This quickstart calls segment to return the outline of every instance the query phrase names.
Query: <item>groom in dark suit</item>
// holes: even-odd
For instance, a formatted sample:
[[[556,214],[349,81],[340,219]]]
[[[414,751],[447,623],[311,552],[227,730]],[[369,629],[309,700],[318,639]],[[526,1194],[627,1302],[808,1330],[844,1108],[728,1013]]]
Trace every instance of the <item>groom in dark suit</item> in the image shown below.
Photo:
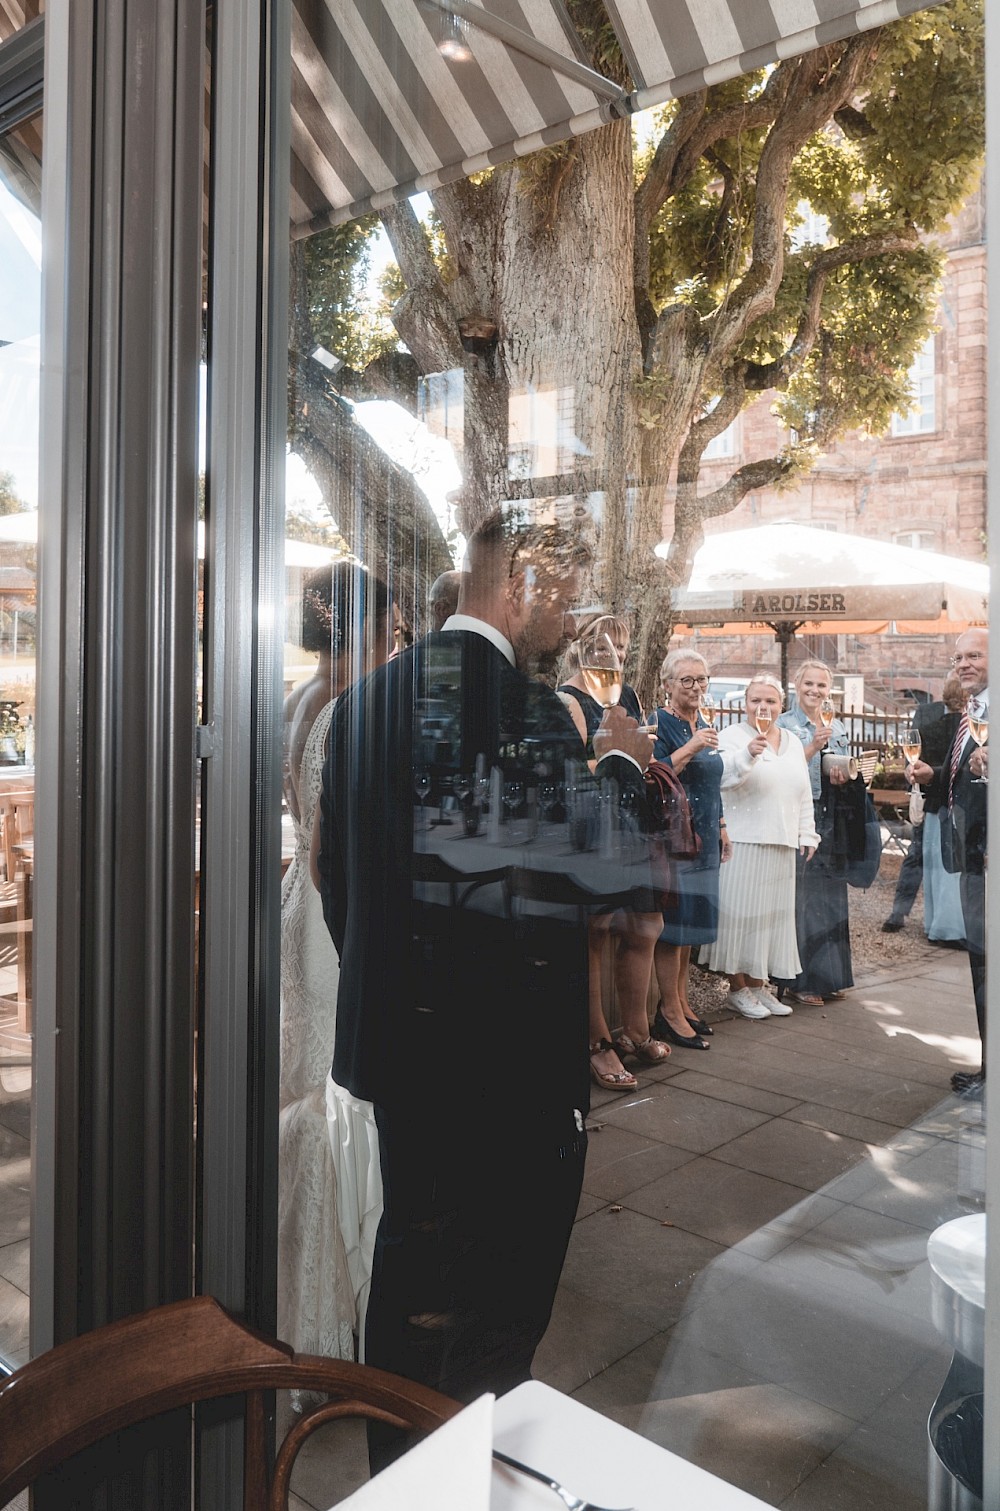
[[[427,815],[441,813],[455,776],[479,771],[492,776],[494,815],[500,791],[534,812],[531,788],[568,779],[584,787],[590,780],[584,749],[563,703],[537,676],[550,668],[573,631],[569,609],[579,593],[590,555],[574,532],[552,525],[528,528],[497,512],[470,537],[458,612],[430,635],[347,692],[336,704],[321,806],[320,866],[324,911],[341,960],[333,1079],[375,1104],[385,1191],[367,1322],[365,1360],[467,1400],[488,1389],[502,1392],[529,1377],[531,1360],[550,1314],[581,1190],[588,1104],[586,905],[532,887],[532,901],[511,904],[510,888],[500,879],[472,887],[474,869],[455,882],[467,854],[479,856],[479,880],[509,863],[510,850],[485,838],[463,842],[458,827],[430,827]],[[643,770],[649,758],[649,738],[620,709],[611,709],[595,739],[599,779],[610,778],[623,798],[623,812],[644,811]],[[620,865],[605,845],[601,855],[571,857],[575,879],[582,878],[596,911],[639,879],[634,843]],[[392,1450],[372,1439],[374,1468]],[[517,866],[546,846],[517,847]]]
[[[978,712],[988,720],[989,702],[988,677],[988,635],[986,629],[971,629],[958,638],[952,663],[968,702],[945,761],[938,769],[922,761],[913,765],[912,778],[922,785],[931,785],[941,811],[942,854],[946,870],[959,873],[962,905],[979,1030],[983,1046],[983,1064],[978,1072],[957,1072],[952,1078],[952,1089],[961,1094],[975,1094],[983,1084],[985,1069],[986,994],[985,910],[987,837],[987,785],[978,779],[984,775],[985,754],[970,734],[970,715]]]

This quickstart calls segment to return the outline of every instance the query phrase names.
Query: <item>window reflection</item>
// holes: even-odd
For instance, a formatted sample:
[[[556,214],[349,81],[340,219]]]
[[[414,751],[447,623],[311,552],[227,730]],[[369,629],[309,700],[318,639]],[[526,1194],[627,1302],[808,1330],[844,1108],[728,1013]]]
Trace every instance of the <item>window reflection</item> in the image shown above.
[[[28,1275],[33,1003],[32,997],[34,846],[35,677],[37,584],[41,241],[39,217],[40,121],[0,139],[0,1365],[12,1367],[28,1359]]]
[[[342,332],[319,388],[298,360],[316,344],[299,319],[292,335],[299,445],[349,550],[384,580],[415,644],[341,699],[326,782],[327,909],[340,957],[334,1081],[368,1092],[385,1129],[390,1199],[373,1281],[375,1358],[460,1394],[492,1376],[502,1386],[534,1373],[767,1500],[876,1499],[889,1483],[907,1506],[927,1501],[926,1419],[947,1378],[972,1397],[975,1373],[949,1376],[955,1339],[941,1331],[926,1256],[931,1231],[981,1208],[985,1127],[975,1006],[981,960],[945,848],[956,808],[946,781],[962,711],[945,686],[956,635],[988,614],[988,580],[970,521],[983,516],[985,441],[977,421],[949,438],[948,484],[933,500],[900,438],[927,428],[925,399],[900,423],[914,374],[931,351],[933,431],[964,389],[981,408],[984,238],[977,156],[940,227],[942,286],[929,239],[894,251],[913,275],[907,292],[854,260],[866,221],[855,170],[885,194],[855,103],[817,128],[772,207],[782,249],[771,295],[742,323],[760,276],[756,169],[769,126],[685,159],[670,154],[689,112],[709,132],[723,93],[546,145],[510,167],[497,156],[454,184],[428,174],[424,195],[378,200],[380,225],[353,223],[367,249],[347,283],[381,333],[379,351]],[[579,541],[588,565],[570,592],[512,547],[500,579],[541,593],[571,642],[599,622],[614,627],[617,691],[663,769],[610,795],[599,767],[588,664],[521,647],[478,583],[476,533],[501,510],[509,531],[561,530]],[[556,1263],[549,1221],[568,1223],[565,1169],[543,1218],[532,1173],[511,1189],[546,1096],[562,1085],[576,1054],[584,1066],[570,1102],[589,1141],[565,1258]],[[498,1212],[521,1229],[539,1224],[531,1297],[555,1296],[550,1326],[525,1302],[522,1329],[497,1318],[491,1354],[469,1320],[509,1292],[486,1260],[450,1289],[433,1255],[479,1254]],[[952,523],[947,601],[898,582],[876,548],[909,545],[945,512]],[[432,488],[402,438],[414,415],[455,461],[449,483]],[[934,759],[925,802],[911,801],[913,727]],[[770,72],[725,86],[750,107],[772,86]],[[381,455],[358,433],[363,405],[405,410],[368,429]],[[466,1195],[483,1185],[495,1207],[467,1227]],[[414,109],[412,69],[384,109]],[[814,328],[802,301],[830,273]],[[299,219],[315,265],[331,246]],[[543,974],[558,962],[558,987],[540,992],[526,958]],[[468,81],[453,69],[440,87],[468,102]],[[440,1171],[439,1207],[419,1180]],[[670,843],[665,876],[651,858]],[[430,86],[422,124],[437,120]]]

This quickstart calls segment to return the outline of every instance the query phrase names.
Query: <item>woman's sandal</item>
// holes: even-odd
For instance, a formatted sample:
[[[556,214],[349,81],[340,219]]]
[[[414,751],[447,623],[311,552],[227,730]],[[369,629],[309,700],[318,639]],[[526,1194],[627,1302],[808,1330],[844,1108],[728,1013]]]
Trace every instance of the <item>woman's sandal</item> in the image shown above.
[[[804,1006],[824,1006],[824,1000],[821,996],[807,992],[800,992],[786,988],[779,996],[780,1001],[788,1000]]]
[[[621,1057],[628,1054],[648,1063],[657,1063],[666,1059],[671,1051],[667,1045],[649,1035],[644,1040],[637,1042],[623,1029],[618,1028],[613,1033],[614,1046]]]
[[[604,1089],[612,1091],[629,1091],[637,1089],[638,1084],[634,1075],[624,1069],[618,1072],[601,1072],[594,1063],[594,1056],[606,1052],[617,1052],[617,1046],[605,1037],[590,1044],[590,1069],[592,1077],[596,1084]]]

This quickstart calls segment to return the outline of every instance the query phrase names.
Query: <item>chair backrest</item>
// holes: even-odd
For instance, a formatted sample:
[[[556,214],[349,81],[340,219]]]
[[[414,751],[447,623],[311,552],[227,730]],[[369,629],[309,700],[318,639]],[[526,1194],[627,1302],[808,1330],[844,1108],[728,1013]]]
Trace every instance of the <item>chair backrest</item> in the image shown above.
[[[267,1338],[234,1319],[211,1297],[196,1297],[137,1314],[80,1336],[37,1357],[0,1384],[0,1506],[4,1506],[42,1474],[109,1434],[177,1407],[242,1392],[247,1396],[244,1504],[246,1511],[287,1511],[288,1488],[295,1457],[308,1436],[325,1421],[347,1416],[369,1417],[404,1429],[431,1430],[461,1409],[460,1405],[429,1389],[380,1370],[343,1361],[294,1354],[286,1344]],[[264,1394],[278,1388],[324,1393],[331,1399],[304,1415],[289,1432],[278,1453],[273,1476],[268,1483]]]
[[[879,758],[879,750],[865,750],[860,753],[859,760],[859,767],[866,787],[870,787],[874,777],[875,771]]]
[[[30,790],[20,791],[8,791],[0,793],[0,841],[3,847],[7,881],[13,881],[16,868],[15,846],[33,835],[33,818],[34,792]]]

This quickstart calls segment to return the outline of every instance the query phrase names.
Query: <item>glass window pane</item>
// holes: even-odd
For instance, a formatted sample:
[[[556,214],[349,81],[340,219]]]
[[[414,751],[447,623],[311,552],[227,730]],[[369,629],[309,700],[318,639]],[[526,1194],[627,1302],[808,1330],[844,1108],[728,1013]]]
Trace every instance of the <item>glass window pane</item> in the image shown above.
[[[36,632],[36,580],[39,507],[38,476],[41,257],[42,247],[39,207],[41,119],[0,140],[0,869],[0,1213],[0,1365],[14,1366],[27,1360],[30,1157],[29,1124],[32,1077],[32,930]]]
[[[927,1418],[938,1401],[941,1474],[975,1472],[977,1365],[937,1323],[952,1261],[929,1267],[930,1235],[958,1219],[979,1234],[986,1129],[981,1082],[983,791],[960,718],[986,667],[952,655],[978,652],[985,609],[985,222],[974,152],[965,197],[936,228],[944,251],[941,285],[903,292],[883,263],[828,254],[870,230],[861,208],[878,175],[858,166],[867,123],[842,110],[798,156],[774,211],[786,231],[773,301],[742,323],[762,270],[751,262],[763,135],[749,132],[662,176],[678,103],[507,159],[499,133],[458,179],[418,193],[405,165],[473,101],[484,132],[512,95],[543,89],[531,65],[421,52],[432,11],[408,35],[299,28],[292,45],[293,249],[288,533],[323,545],[330,562],[287,586],[286,823],[296,842],[283,913],[280,1326],[296,1344],[366,1357],[456,1394],[518,1389],[528,1374],[771,1504],[929,1503]],[[583,1454],[564,1471],[573,1487],[614,1504],[643,1503],[618,1453],[612,1489]],[[707,110],[770,87],[760,75],[720,87]],[[934,435],[934,467],[918,464],[895,438]],[[326,1463],[341,1495],[368,1472],[357,1441],[349,1475]],[[971,848],[954,849],[955,811],[969,815]],[[920,584],[901,545],[933,557]],[[913,350],[900,331],[948,330]],[[959,402],[970,423],[952,436],[943,422]],[[339,148],[362,119],[365,136],[352,159]],[[832,275],[816,308],[814,268]],[[335,1246],[317,1267],[321,1231]]]

